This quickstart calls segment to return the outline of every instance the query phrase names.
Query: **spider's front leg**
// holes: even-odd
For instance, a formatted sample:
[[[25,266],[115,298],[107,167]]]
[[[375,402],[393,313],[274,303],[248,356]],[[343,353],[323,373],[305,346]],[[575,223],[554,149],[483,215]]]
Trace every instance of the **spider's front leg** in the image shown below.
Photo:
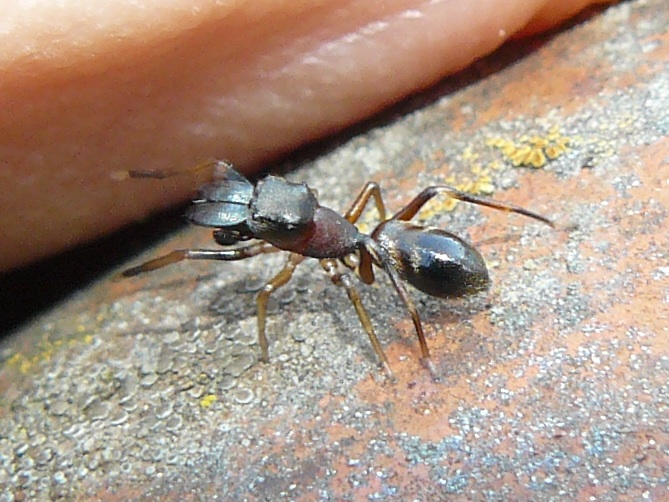
[[[131,277],[143,273],[149,272],[185,260],[203,260],[234,261],[246,259],[261,254],[278,251],[275,247],[265,242],[261,242],[246,246],[230,249],[219,250],[199,249],[187,249],[175,250],[163,256],[148,261],[139,265],[126,270],[120,274],[124,277]]]

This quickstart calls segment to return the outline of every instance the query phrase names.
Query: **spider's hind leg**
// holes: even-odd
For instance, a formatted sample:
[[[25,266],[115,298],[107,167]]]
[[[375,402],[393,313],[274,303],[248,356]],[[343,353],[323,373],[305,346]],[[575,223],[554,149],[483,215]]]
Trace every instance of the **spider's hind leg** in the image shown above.
[[[491,199],[485,197],[475,196],[445,185],[427,187],[422,191],[403,208],[393,215],[391,219],[406,221],[412,219],[424,205],[437,195],[444,194],[455,199],[474,204],[489,207],[493,209],[519,214],[542,222],[554,228],[556,224],[551,220],[539,214],[519,206]]]

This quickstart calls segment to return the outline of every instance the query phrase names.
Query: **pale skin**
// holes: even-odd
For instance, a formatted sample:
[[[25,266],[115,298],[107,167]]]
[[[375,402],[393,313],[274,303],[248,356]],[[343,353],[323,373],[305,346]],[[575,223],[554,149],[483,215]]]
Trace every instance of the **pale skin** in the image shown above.
[[[497,48],[508,38],[545,29],[559,23],[598,0],[449,0],[425,2],[410,0],[213,1],[209,0],[127,1],[38,0],[34,2],[3,2],[0,30],[0,271],[22,265],[101,235],[193,195],[194,181],[180,177],[159,183],[117,181],[112,174],[129,169],[179,169],[210,158],[226,158],[246,173],[263,168],[264,163],[306,142],[336,132],[433,83]]]

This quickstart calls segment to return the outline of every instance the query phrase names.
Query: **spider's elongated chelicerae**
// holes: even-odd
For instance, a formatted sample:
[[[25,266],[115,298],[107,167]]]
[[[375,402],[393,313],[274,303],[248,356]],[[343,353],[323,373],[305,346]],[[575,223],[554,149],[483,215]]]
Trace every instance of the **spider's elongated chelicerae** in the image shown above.
[[[201,188],[199,197],[187,211],[187,220],[196,225],[214,228],[213,238],[223,249],[189,249],[177,250],[125,271],[123,275],[128,277],[160,268],[184,260],[210,260],[233,261],[282,250],[290,252],[287,263],[260,291],[257,297],[258,335],[262,361],[269,360],[268,342],[265,333],[267,305],[270,295],[290,280],[297,266],[307,257],[316,258],[333,283],[345,289],[385,371],[392,376],[388,360],[378,340],[368,314],[353,281],[352,270],[366,285],[375,282],[374,267],[382,269],[388,276],[410,315],[419,341],[424,365],[431,369],[430,356],[419,315],[404,285],[405,281],[427,294],[443,298],[461,297],[487,289],[490,283],[487,267],[480,253],[471,245],[452,233],[437,228],[420,226],[410,221],[427,202],[437,195],[443,194],[462,201],[523,215],[554,227],[553,221],[527,209],[482,197],[474,196],[448,186],[432,186],[423,190],[403,208],[388,218],[379,187],[375,182],[368,182],[344,215],[319,204],[315,192],[303,183],[294,183],[277,176],[268,176],[253,184],[226,162],[216,161],[196,168],[215,167],[214,180]],[[370,234],[361,233],[355,225],[367,204],[372,197],[382,220]],[[128,176],[163,178],[171,173],[130,171]],[[246,241],[253,241],[249,244],[237,245]],[[354,254],[357,260],[349,259]]]

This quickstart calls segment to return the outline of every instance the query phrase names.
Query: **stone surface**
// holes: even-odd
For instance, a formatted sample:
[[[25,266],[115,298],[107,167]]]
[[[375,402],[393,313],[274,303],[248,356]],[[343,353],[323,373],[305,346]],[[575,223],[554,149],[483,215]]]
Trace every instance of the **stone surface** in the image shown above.
[[[278,254],[237,263],[184,263],[123,282],[104,277],[4,339],[0,377],[0,491],[2,500],[88,499],[117,500],[303,500],[576,499],[580,500],[667,499],[669,468],[669,15],[662,0],[618,4],[547,37],[511,44],[464,73],[372,122],[366,130],[288,174],[318,189],[321,203],[343,209],[367,179],[380,182],[390,210],[399,208],[425,185],[449,183],[529,208],[556,219],[563,227],[555,231],[523,217],[439,200],[420,213],[419,219],[459,233],[478,245],[489,264],[494,283],[489,293],[452,303],[412,292],[423,318],[439,383],[422,368],[410,320],[385,278],[361,290],[398,381],[388,382],[344,292],[328,283],[316,262],[306,261],[272,307],[268,321],[271,364],[257,363],[255,291],[284,261]],[[192,227],[173,235],[123,268],[176,248],[211,245],[208,231]],[[368,229],[376,214],[371,210],[362,220]]]

